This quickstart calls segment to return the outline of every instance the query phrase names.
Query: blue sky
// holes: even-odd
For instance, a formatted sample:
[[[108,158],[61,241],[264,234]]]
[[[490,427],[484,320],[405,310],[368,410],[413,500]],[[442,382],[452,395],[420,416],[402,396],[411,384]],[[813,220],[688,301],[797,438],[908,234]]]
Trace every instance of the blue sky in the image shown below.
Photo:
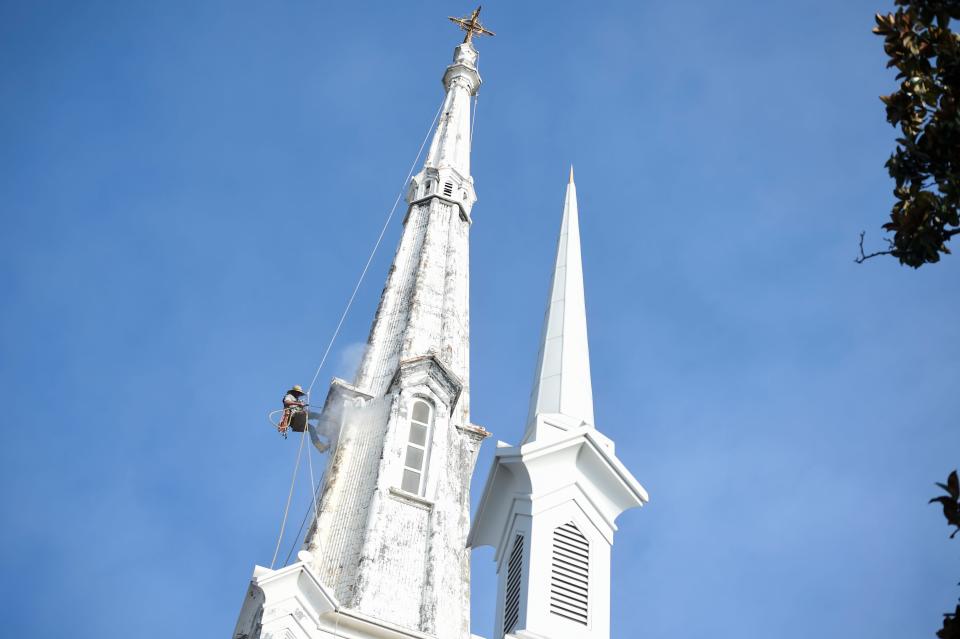
[[[472,233],[472,416],[500,439],[515,442],[522,430],[569,162],[577,171],[597,422],[652,497],[648,507],[622,515],[614,549],[612,622],[614,637],[930,637],[959,594],[960,548],[927,498],[960,461],[957,257],[914,272],[885,259],[854,265],[858,232],[874,247],[893,196],[883,165],[895,138],[876,96],[894,87],[871,22],[888,1],[519,3],[491,0],[483,15],[498,37],[480,42],[482,77],[472,166],[479,196]],[[0,2],[0,385],[5,413],[0,478],[5,515],[0,534],[6,634],[36,637],[224,636],[232,629],[253,564],[270,562],[295,451],[264,422],[289,383],[307,383],[442,95],[440,77],[460,36],[444,17],[472,9],[463,3],[53,2]],[[396,217],[322,378],[349,374],[370,322],[401,225]],[[491,553],[474,552],[474,632],[490,637],[494,594]],[[486,444],[477,468],[473,499],[482,487],[493,444]],[[308,505],[305,489],[295,496],[296,520]]]

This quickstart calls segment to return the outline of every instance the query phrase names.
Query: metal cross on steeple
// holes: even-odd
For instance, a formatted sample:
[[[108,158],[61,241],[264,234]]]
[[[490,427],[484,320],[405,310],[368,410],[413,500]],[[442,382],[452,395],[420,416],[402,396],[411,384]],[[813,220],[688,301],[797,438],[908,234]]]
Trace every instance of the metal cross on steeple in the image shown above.
[[[482,6],[478,6],[469,18],[462,18],[450,17],[448,18],[462,29],[467,32],[463,43],[472,41],[473,34],[494,36],[496,34],[483,27],[479,21],[479,16]]]

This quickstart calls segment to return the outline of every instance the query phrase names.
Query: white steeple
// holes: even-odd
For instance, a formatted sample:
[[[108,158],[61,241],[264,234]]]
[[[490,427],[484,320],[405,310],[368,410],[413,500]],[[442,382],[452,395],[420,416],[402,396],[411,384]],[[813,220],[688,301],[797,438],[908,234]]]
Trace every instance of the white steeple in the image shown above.
[[[576,195],[571,168],[556,259],[526,433],[520,447],[499,442],[467,543],[472,547],[494,546],[498,577],[498,592],[494,639],[609,639],[610,561],[616,519],[624,510],[642,505],[649,498],[643,488],[615,455],[613,442],[594,427]]]
[[[563,214],[551,287],[542,329],[541,342],[524,442],[533,440],[536,436],[537,415],[558,413],[584,424],[594,425],[594,417],[580,241],[578,207],[572,165],[564,201]]]

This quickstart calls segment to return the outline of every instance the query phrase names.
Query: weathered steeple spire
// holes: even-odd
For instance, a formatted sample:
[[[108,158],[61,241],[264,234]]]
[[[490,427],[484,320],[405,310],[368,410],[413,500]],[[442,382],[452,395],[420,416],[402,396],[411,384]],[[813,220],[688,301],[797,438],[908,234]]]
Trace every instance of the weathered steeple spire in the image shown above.
[[[592,426],[594,422],[593,403],[587,331],[576,189],[571,165],[569,180],[566,191],[562,222],[550,292],[543,327],[540,350],[531,399],[525,443],[536,438],[534,430],[538,415],[558,413]]]
[[[312,570],[344,607],[396,630],[359,633],[355,636],[427,636],[445,639],[469,639],[469,554],[464,545],[469,521],[469,480],[480,444],[488,433],[470,423],[469,234],[476,195],[470,171],[471,99],[481,84],[477,66],[478,54],[471,41],[457,45],[452,60],[443,73],[444,102],[424,166],[412,178],[406,194],[409,206],[400,240],[369,335],[367,347],[353,383],[334,379],[321,417],[340,432],[319,500],[315,521],[306,535],[306,548],[314,555]]]
[[[356,386],[376,394],[383,392],[391,382],[400,361],[433,353],[439,356],[466,386],[469,377],[468,305],[468,233],[471,211],[477,197],[470,171],[471,137],[471,99],[482,83],[477,67],[478,53],[471,42],[464,42],[455,47],[452,63],[447,66],[442,78],[445,94],[441,110],[423,166],[411,179],[406,196],[410,209],[396,256],[355,382]],[[468,392],[463,392],[460,403],[466,417]],[[446,277],[446,283],[432,279]]]
[[[470,171],[471,122],[470,99],[480,85],[476,51],[469,36],[481,32],[476,13],[462,25],[468,32],[468,41],[458,45],[443,75],[444,97],[442,111],[425,164],[408,185],[404,227],[373,322],[364,356],[353,382],[334,378],[318,420],[338,435],[316,501],[311,503],[312,521],[296,563],[279,569],[256,568],[233,638],[282,637],[320,639],[332,637],[470,639],[470,551],[465,547],[470,517],[470,479],[480,446],[489,433],[470,421],[469,235],[476,196]]]

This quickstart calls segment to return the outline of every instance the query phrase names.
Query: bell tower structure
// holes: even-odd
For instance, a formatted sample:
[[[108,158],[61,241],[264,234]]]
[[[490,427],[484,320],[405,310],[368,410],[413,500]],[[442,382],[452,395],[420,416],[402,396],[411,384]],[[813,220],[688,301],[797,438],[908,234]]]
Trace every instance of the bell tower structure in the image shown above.
[[[472,547],[493,546],[499,585],[493,639],[610,639],[610,561],[616,519],[623,511],[647,503],[647,493],[616,456],[614,442],[595,428],[581,257],[577,198],[572,167],[566,190],[562,220],[525,433],[517,447],[499,441],[468,542]]]
[[[489,433],[469,421],[469,234],[476,195],[470,170],[471,134],[471,100],[481,85],[473,34],[492,34],[479,25],[478,10],[468,19],[451,19],[468,32],[442,77],[445,98],[424,164],[408,185],[404,228],[379,303],[359,370],[352,381],[333,379],[320,418],[330,430],[339,432],[319,495],[317,511],[296,564],[277,570],[256,569],[234,639],[265,637],[365,637],[470,639],[470,552],[466,546],[470,515],[470,483],[479,447]]]

